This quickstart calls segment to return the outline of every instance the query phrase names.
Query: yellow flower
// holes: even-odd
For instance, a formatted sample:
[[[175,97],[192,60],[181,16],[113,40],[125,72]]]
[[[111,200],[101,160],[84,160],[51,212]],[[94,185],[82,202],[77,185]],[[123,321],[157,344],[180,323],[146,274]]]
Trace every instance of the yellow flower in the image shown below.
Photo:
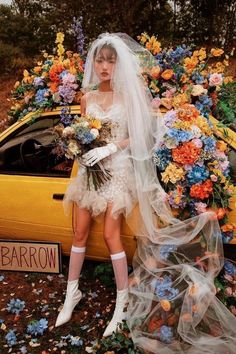
[[[195,57],[191,56],[193,57],[189,58],[188,57],[184,59],[184,66],[187,72],[191,73],[194,69],[198,63],[199,62],[197,57]]]
[[[150,85],[150,89],[151,88],[157,93],[160,91],[158,87],[157,87],[153,81],[152,81]]]
[[[184,93],[176,95],[173,99],[173,104],[174,108],[178,108],[184,104],[190,102],[188,97],[186,93]]]
[[[91,128],[95,128],[99,130],[100,128],[101,130],[101,125],[102,127],[101,122],[99,119],[92,119],[90,124]]]
[[[65,59],[64,61],[63,59],[63,65],[65,69],[69,69],[70,68],[70,64],[71,64],[69,59]]]
[[[77,71],[76,68],[71,66],[69,69],[70,74],[76,75]]]
[[[195,50],[193,53],[193,57],[195,57],[199,59],[201,61],[203,61],[206,57],[207,56],[206,53],[206,48],[203,48],[203,47],[199,50]]]
[[[168,183],[169,181],[174,184],[178,181],[184,178],[185,172],[181,167],[178,168],[174,163],[170,163],[167,167],[165,171],[162,174],[161,172],[162,177],[162,181],[165,183]]]
[[[180,120],[176,121],[173,125],[174,128],[179,129],[186,130],[190,130],[193,124],[191,121],[178,121]]]
[[[150,37],[148,36],[146,32],[145,32],[140,35],[142,36],[138,36],[137,39],[143,44],[145,44]]]
[[[64,54],[65,50],[62,44],[58,44],[58,47],[57,52],[59,57],[60,57]]]
[[[216,145],[217,149],[218,149],[223,152],[227,150],[227,145],[224,141],[220,140],[218,140]]]
[[[203,133],[207,135],[211,135],[212,133],[212,131],[206,119],[207,118],[205,118],[201,116],[200,116],[196,119],[195,124],[196,125],[200,128]]]
[[[43,57],[46,58],[48,57],[48,53],[45,51],[43,51]]]
[[[37,74],[41,72],[42,68],[39,66],[35,66],[37,67],[33,67],[35,68],[33,69],[36,74],[37,72]]]
[[[173,107],[173,99],[171,98],[162,97],[161,100],[161,104],[169,110]]]
[[[161,43],[158,41],[157,40],[155,36],[152,36],[149,40],[145,42],[146,44],[146,48],[150,51],[155,55],[159,53],[161,50]]]
[[[166,80],[172,79],[171,78],[174,74],[173,70],[171,69],[166,69],[163,73],[162,71],[161,77]]]
[[[233,82],[233,76],[226,76],[223,80],[224,84],[230,83]]]
[[[210,168],[214,174],[220,178],[220,180],[221,178],[220,183],[225,184],[226,180],[226,177],[223,175],[221,170],[213,168],[213,169]]]
[[[211,50],[211,54],[216,57],[217,57],[221,56],[224,52],[224,50],[219,48],[212,48]]]
[[[55,43],[63,43],[64,39],[64,34],[62,32],[58,32],[57,35]]]
[[[14,85],[15,90],[18,86],[19,88],[20,82],[18,81],[17,80],[15,84]]]

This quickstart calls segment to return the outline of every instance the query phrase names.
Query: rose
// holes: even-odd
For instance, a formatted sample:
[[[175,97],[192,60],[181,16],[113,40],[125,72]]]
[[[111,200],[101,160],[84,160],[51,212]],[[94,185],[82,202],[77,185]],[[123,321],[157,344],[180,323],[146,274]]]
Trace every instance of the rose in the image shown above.
[[[90,131],[90,133],[94,136],[95,140],[99,134],[99,133],[98,129],[92,128]]]
[[[222,85],[223,81],[222,75],[220,74],[215,73],[211,75],[210,76],[209,81],[209,85],[211,86],[215,86]]]
[[[155,65],[157,66],[152,67],[151,72],[151,76],[155,79],[157,79],[160,73],[160,69],[161,70],[159,65]]]
[[[174,74],[173,70],[171,69],[166,69],[161,75],[162,78],[166,80],[169,80]]]
[[[191,95],[194,96],[200,96],[202,94],[207,94],[207,89],[204,89],[202,85],[200,85],[196,84],[198,85],[194,85],[193,84],[192,89]]]

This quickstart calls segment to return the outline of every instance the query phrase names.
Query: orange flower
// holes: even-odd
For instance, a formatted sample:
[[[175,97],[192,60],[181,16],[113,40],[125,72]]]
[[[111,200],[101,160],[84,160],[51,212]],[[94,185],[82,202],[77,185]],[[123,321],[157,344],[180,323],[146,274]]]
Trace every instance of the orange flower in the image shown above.
[[[60,82],[59,74],[64,70],[64,67],[63,66],[59,64],[56,64],[52,66],[49,72],[49,74],[51,81],[58,82]]]
[[[49,86],[52,93],[56,93],[58,90],[58,86],[57,82],[50,82],[52,83],[48,83],[48,87]]]
[[[160,303],[161,306],[164,311],[168,312],[171,308],[171,303],[167,300],[161,300]]]
[[[216,57],[217,57],[221,56],[224,52],[224,50],[219,48],[212,48],[211,50],[211,54]]]
[[[153,317],[150,321],[148,326],[148,330],[151,332],[155,331],[155,330],[160,328],[164,323],[165,322],[161,319],[156,318],[158,317]]]
[[[169,80],[174,74],[173,70],[171,69],[166,69],[161,75],[162,78],[166,80]]]
[[[198,158],[200,154],[201,149],[195,146],[194,143],[190,142],[185,142],[180,146],[172,150],[172,154],[173,160],[181,164],[193,164]]]
[[[198,63],[198,61],[197,57],[192,57],[190,58],[188,57],[184,59],[184,67],[186,68],[187,72],[191,73],[194,69]]]
[[[191,104],[187,103],[186,103],[182,105],[180,109],[179,107],[178,114],[178,118],[184,121],[191,121],[195,119],[199,116],[199,112],[195,106]]]
[[[182,321],[189,322],[192,320],[192,317],[190,313],[186,313],[184,314],[180,317],[184,320]]]
[[[156,79],[157,79],[160,73],[160,69],[161,70],[159,65],[155,65],[157,66],[152,67],[151,72],[152,73],[150,73],[153,78]]]
[[[217,219],[219,220],[223,219],[227,212],[227,209],[223,208],[220,208],[216,210]]]
[[[226,224],[222,226],[221,225],[221,230],[224,232],[234,231],[235,229],[235,225],[233,224]]]
[[[190,191],[190,196],[194,198],[200,199],[202,200],[208,198],[209,196],[213,191],[213,186],[212,181],[208,179],[204,183],[200,184],[196,184],[191,186]]]
[[[217,149],[223,152],[227,150],[227,145],[224,141],[220,140],[221,141],[217,141],[216,148],[217,146]]]

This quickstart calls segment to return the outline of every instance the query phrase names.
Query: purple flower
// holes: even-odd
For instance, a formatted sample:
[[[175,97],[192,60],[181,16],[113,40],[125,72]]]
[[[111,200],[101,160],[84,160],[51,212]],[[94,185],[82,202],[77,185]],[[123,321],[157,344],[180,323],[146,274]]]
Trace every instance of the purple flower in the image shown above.
[[[76,49],[79,54],[82,55],[84,54],[84,36],[83,32],[82,23],[83,17],[81,17],[78,19],[75,18],[77,17],[73,17],[72,29],[73,29],[75,37],[76,37]]]
[[[171,342],[173,338],[172,328],[168,326],[164,325],[162,327],[161,325],[160,332],[160,340],[163,342],[168,344],[171,343]]]
[[[225,272],[233,276],[236,275],[236,266],[232,263],[229,261],[225,261],[224,266]]]
[[[33,85],[37,87],[40,86],[44,86],[44,82],[45,83],[43,79],[44,78],[39,77],[35,77],[33,83]]]

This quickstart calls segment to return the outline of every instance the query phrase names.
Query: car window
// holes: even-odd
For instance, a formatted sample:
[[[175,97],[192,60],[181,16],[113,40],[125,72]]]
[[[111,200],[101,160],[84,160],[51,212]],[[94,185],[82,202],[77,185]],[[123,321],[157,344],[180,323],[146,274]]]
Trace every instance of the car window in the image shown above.
[[[0,150],[0,174],[14,174],[40,176],[44,175],[54,177],[70,177],[73,161],[65,158],[64,156],[58,157],[55,152],[55,135],[52,128],[59,123],[60,119],[59,115],[53,116],[44,116],[36,118],[34,121],[17,128],[1,143]]]

